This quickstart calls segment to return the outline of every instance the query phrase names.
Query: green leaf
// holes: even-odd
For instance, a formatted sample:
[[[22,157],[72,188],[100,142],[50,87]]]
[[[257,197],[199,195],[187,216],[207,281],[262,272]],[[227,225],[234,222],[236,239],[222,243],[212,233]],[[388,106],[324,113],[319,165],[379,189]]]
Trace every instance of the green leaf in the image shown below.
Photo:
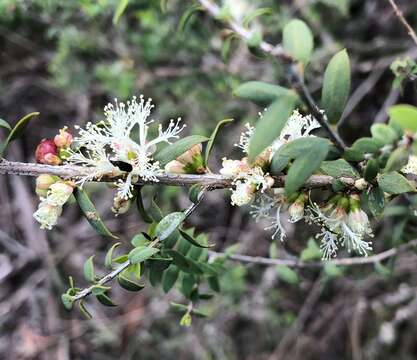
[[[162,167],[171,161],[176,159],[178,157],[183,154],[194,146],[207,141],[210,140],[206,137],[198,135],[192,135],[181,139],[174,143],[166,147],[160,151],[154,156],[155,160],[159,162]]]
[[[201,248],[209,248],[214,246],[214,244],[210,244],[206,245],[205,244],[201,244],[198,242],[191,236],[182,230],[180,228],[179,231],[182,237],[193,245],[198,247]]]
[[[41,113],[37,112],[33,112],[31,113],[26,115],[22,118],[21,118],[10,132],[4,143],[0,145],[0,157],[2,156],[7,147],[10,142],[16,139],[22,135],[28,124],[30,120],[34,117],[39,115]]]
[[[346,160],[342,159],[338,159],[338,160],[327,161],[323,161],[323,162],[320,167],[320,171],[321,171],[326,174],[333,177],[355,177],[359,176],[357,170],[352,167]]]
[[[255,129],[254,133],[251,137],[249,145],[249,161],[253,162],[257,156],[273,142],[280,134],[293,110],[295,106],[296,97],[286,96],[275,101],[263,115],[263,116],[259,121]]]
[[[364,179],[368,182],[369,182],[373,181],[378,174],[378,173],[380,169],[379,165],[379,161],[377,159],[371,158],[367,163],[364,172]]]
[[[347,100],[349,95],[350,87],[350,63],[348,54],[346,50],[342,50],[332,57],[325,71],[322,92],[322,105],[326,113],[329,122],[336,124],[341,117]]]
[[[284,281],[290,284],[295,285],[299,283],[299,278],[297,273],[289,267],[284,265],[280,265],[276,267],[276,270],[279,278]]]
[[[199,4],[195,4],[191,6],[183,13],[183,14],[180,19],[178,26],[178,32],[181,34],[183,34],[186,26],[191,18],[193,14],[197,13],[196,12],[204,10]]]
[[[283,46],[286,51],[295,59],[305,64],[309,62],[313,50],[314,44],[313,36],[309,28],[306,23],[298,19],[294,19],[285,26],[283,30]]]
[[[316,142],[316,144],[310,148],[310,151],[296,158],[290,167],[287,174],[285,181],[285,191],[287,195],[291,195],[302,187],[307,179],[317,170],[318,170],[323,161],[326,157],[329,150],[329,145],[327,141]]]
[[[74,302],[73,296],[65,293],[61,295],[61,299],[64,306],[67,310],[71,310],[73,308]]]
[[[152,199],[148,212],[149,212],[149,214],[155,222],[159,222],[163,217],[163,214],[161,210],[157,204],[156,203],[154,199]]]
[[[147,223],[151,223],[154,221],[153,220],[149,214],[147,212],[144,206],[143,201],[141,190],[142,190],[142,186],[138,186],[136,187],[137,191],[136,202],[137,208],[142,219]]]
[[[258,81],[250,81],[244,83],[240,85],[234,90],[233,94],[236,96],[263,106],[267,106],[278,99],[282,97],[295,96],[294,91],[280,86]]]
[[[113,253],[116,248],[121,245],[121,242],[116,242],[118,243],[113,244],[109,250],[107,252],[105,258],[105,267],[109,269],[113,269]]]
[[[170,214],[169,214],[162,219],[158,224],[156,228],[156,236],[162,241],[168,237],[184,220],[186,215],[182,212],[175,212]]]
[[[182,280],[180,290],[183,295],[187,298],[190,298],[190,296],[193,290],[196,283],[196,278],[191,274],[182,274]]]
[[[113,303],[113,302],[110,298],[110,297],[105,294],[98,294],[100,295],[96,295],[97,300],[103,305],[106,306],[114,307],[117,306],[117,305]]]
[[[133,238],[131,240],[131,244],[135,247],[141,247],[145,246],[149,243],[151,239],[147,236],[142,232],[141,233],[135,234]]]
[[[117,239],[118,237],[112,234],[101,219],[95,207],[84,190],[79,188],[75,188],[73,193],[82,212],[90,224],[96,231],[100,235],[111,237]]]
[[[129,252],[128,257],[129,261],[133,264],[141,263],[151,257],[155,254],[159,252],[159,249],[153,247],[149,247],[141,246],[143,247],[139,247],[135,248]]]
[[[329,6],[336,8],[341,14],[345,16],[348,15],[349,5],[349,1],[351,0],[319,0],[323,3]]]
[[[0,118],[0,127],[2,127],[8,129],[10,131],[12,130],[11,126],[8,123],[8,122]]]
[[[385,145],[391,144],[398,140],[399,136],[397,132],[390,126],[386,124],[381,124],[377,123],[372,125],[370,130],[371,130],[372,137],[376,139]]]
[[[271,174],[277,175],[288,165],[290,161],[307,153],[311,151],[318,144],[322,143],[329,147],[331,143],[326,139],[315,137],[302,137],[286,143],[279,148],[275,153],[272,159],[271,164]]]
[[[385,192],[391,194],[399,194],[409,192],[416,192],[415,186],[402,175],[397,172],[388,172],[378,176],[378,183],[381,189]]]
[[[401,146],[401,147],[396,148],[390,155],[387,161],[386,165],[384,169],[384,172],[398,171],[402,169],[408,162],[409,158],[409,151],[405,146]]]
[[[398,125],[401,129],[410,131],[414,133],[417,132],[417,107],[410,105],[405,104],[397,105],[391,107],[388,111],[390,118],[390,125]]]
[[[90,320],[91,318],[92,320],[92,316],[85,306],[83,300],[80,300],[78,304],[79,308],[81,312],[86,318]]]
[[[337,266],[329,262],[326,262],[324,266],[324,271],[327,278],[332,279],[337,278],[343,276],[344,272],[344,268],[339,266]]]
[[[248,27],[253,20],[258,17],[266,14],[270,14],[272,13],[272,9],[270,8],[259,8],[255,10],[248,13],[243,19],[242,23],[244,27]]]
[[[378,152],[383,146],[384,144],[378,140],[374,138],[368,137],[364,137],[357,140],[352,144],[351,149],[361,152],[362,154],[366,154],[369,153],[374,154]]]
[[[162,288],[165,293],[168,293],[172,288],[175,284],[178,278],[179,274],[179,270],[177,266],[173,265],[172,265],[164,272],[162,280]]]
[[[191,316],[188,312],[184,314],[180,321],[180,326],[188,327],[191,326],[192,321],[192,317]]]
[[[234,119],[224,119],[217,124],[208,141],[207,146],[205,152],[205,165],[209,164],[208,163],[208,161],[213,145],[218,133],[222,127],[228,124],[229,123],[234,121]]]
[[[323,256],[322,255],[319,247],[316,243],[311,237],[308,241],[307,247],[302,251],[300,257],[301,261],[309,261],[319,259]]]
[[[384,192],[378,187],[374,187],[368,192],[364,192],[365,201],[367,205],[373,216],[377,218],[381,216],[384,211],[385,205],[385,199]]]
[[[93,255],[86,260],[83,267],[83,271],[85,279],[90,282],[95,282],[96,278],[94,268],[94,262],[93,264],[94,255]]]
[[[117,25],[121,17],[125,11],[129,3],[129,0],[119,0],[115,13],[113,17],[113,24],[116,25]]]
[[[111,289],[111,288],[107,286],[97,285],[99,284],[92,286],[92,294],[95,295],[99,295],[104,294]]]
[[[117,280],[120,286],[126,290],[130,291],[135,292],[141,291],[145,286],[137,283],[132,280],[122,272],[122,273],[118,275]]]
[[[177,251],[169,249],[170,250],[164,250],[166,254],[173,258],[173,263],[182,271],[187,273],[201,275],[205,272],[194,262],[190,260],[192,259],[187,259],[184,255]]]

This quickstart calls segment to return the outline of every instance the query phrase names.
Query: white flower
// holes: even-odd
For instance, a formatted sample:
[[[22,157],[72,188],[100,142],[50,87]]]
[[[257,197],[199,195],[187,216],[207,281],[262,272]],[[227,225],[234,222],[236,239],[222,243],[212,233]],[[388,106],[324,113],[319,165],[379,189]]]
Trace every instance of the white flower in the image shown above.
[[[39,205],[37,211],[33,214],[34,218],[40,223],[40,229],[46,229],[51,230],[57,223],[58,219],[62,212],[62,206],[55,205],[51,204],[46,201],[42,201]]]
[[[70,156],[66,162],[87,167],[90,171],[78,181],[81,185],[86,181],[108,174],[116,175],[120,170],[111,163],[117,161],[130,164],[132,168],[125,181],[117,181],[118,192],[117,196],[126,199],[132,197],[132,177],[137,176],[145,180],[158,181],[156,176],[162,172],[158,162],[153,161],[152,155],[158,144],[163,142],[168,143],[177,138],[184,127],[179,125],[181,119],[171,120],[165,131],[160,124],[157,137],[151,140],[147,139],[149,125],[154,121],[148,119],[153,107],[151,99],[145,100],[141,94],[138,102],[136,96],[126,103],[120,103],[116,100],[115,105],[109,104],[105,107],[104,112],[106,119],[96,124],[88,123],[85,129],[79,129],[79,135],[74,139],[74,143],[78,145],[78,150],[70,150]],[[133,141],[131,137],[135,130],[139,142]]]
[[[235,189],[232,190],[231,201],[231,205],[241,206],[245,205],[251,202],[254,198],[254,193],[256,188],[251,184],[247,182],[244,182],[239,180],[235,184]]]
[[[320,248],[320,249],[322,253],[322,260],[328,260],[337,256],[338,246],[338,239],[336,234],[323,228],[322,228],[320,233],[316,235],[316,238],[321,239]]]
[[[339,206],[328,206],[324,209],[319,208],[316,203],[310,207],[307,222],[318,224],[322,229],[316,237],[321,238],[321,248],[323,255],[323,259],[328,259],[335,256],[338,249],[338,245],[342,245],[350,252],[353,250],[363,256],[367,256],[368,252],[372,250],[372,244],[364,239],[367,236],[372,236],[372,232],[367,215],[359,208],[353,210],[347,213],[345,209]]]
[[[417,175],[417,156],[415,155],[410,155],[408,161],[408,163],[400,170],[404,173],[408,174],[412,174]]]
[[[278,139],[274,141],[272,145],[273,153],[277,150],[284,144],[299,138],[312,136],[311,131],[320,127],[320,123],[310,115],[302,116],[296,109],[293,113],[287,121]]]
[[[56,182],[50,186],[48,191],[46,200],[49,204],[57,206],[61,206],[65,204],[68,200],[72,193],[74,188],[70,184],[63,182]]]
[[[222,160],[222,169],[220,169],[220,174],[224,176],[235,177],[239,176],[240,174],[244,175],[244,174],[249,172],[250,168],[246,161],[242,159],[243,160],[231,160],[224,157]]]
[[[245,153],[248,153],[248,148],[251,136],[253,135],[255,128],[248,123],[245,124],[246,130],[241,133],[239,143],[237,144],[234,145],[238,147]]]

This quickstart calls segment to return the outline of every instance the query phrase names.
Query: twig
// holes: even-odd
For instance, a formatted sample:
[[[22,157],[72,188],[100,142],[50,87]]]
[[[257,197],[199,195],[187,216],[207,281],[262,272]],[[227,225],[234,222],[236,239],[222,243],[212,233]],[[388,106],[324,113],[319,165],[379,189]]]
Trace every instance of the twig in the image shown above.
[[[122,272],[131,264],[129,260],[120,265],[120,266],[108,274],[103,277],[96,283],[82,290],[72,297],[74,302],[82,299],[86,297],[92,293],[94,287],[98,285],[102,286],[111,281],[115,278]],[[185,216],[183,222],[195,211],[195,209],[199,206],[203,199],[207,190],[208,189],[203,189],[199,194],[198,198],[196,202],[191,204],[184,212]],[[159,240],[155,239],[148,247],[152,247],[156,245]],[[176,228],[172,229],[173,232]]]
[[[223,253],[211,251],[210,254],[215,257],[225,256],[230,260],[246,263],[258,264],[268,266],[277,266],[281,265],[298,268],[321,268],[326,264],[330,264],[340,266],[350,266],[370,264],[374,264],[385,260],[398,254],[417,247],[417,239],[414,239],[405,244],[368,257],[348,258],[342,258],[326,261],[328,262],[306,262],[296,259],[280,259],[234,254],[227,255]]]
[[[68,166],[70,165],[57,166],[31,163],[13,162],[4,160],[0,162],[0,174],[31,176],[35,177],[44,174],[56,175],[64,179],[76,179],[87,174],[91,171],[87,168],[79,166]],[[228,188],[232,187],[233,178],[223,176],[219,174],[206,174],[202,175],[186,174],[179,174],[163,173],[156,176],[158,182],[138,180],[137,184],[160,184],[176,186],[187,186],[199,184],[211,190]],[[313,175],[305,182],[305,188],[318,188],[330,186],[336,178],[326,175]],[[103,182],[114,182],[124,176],[104,176],[99,179],[95,179],[92,181]],[[339,180],[349,187],[353,187],[357,178],[349,177],[340,177]],[[275,186],[280,187],[285,184],[285,175],[275,176]]]
[[[335,131],[330,126],[323,112],[321,112],[318,106],[315,102],[310,92],[304,83],[302,78],[295,69],[294,64],[294,59],[288,54],[284,50],[280,45],[274,46],[264,41],[263,41],[258,45],[261,50],[277,59],[286,69],[286,75],[288,80],[300,97],[305,103],[311,113],[316,119],[327,133],[328,133],[329,137],[338,149],[343,152],[345,150],[346,146],[343,141]],[[246,29],[235,21],[229,20],[227,25],[242,38],[248,40],[251,38],[252,32]],[[220,8],[209,0],[198,0],[202,7],[215,18],[219,19],[221,12]]]
[[[417,47],[417,36],[415,32],[411,26],[405,18],[402,12],[398,7],[394,0],[388,0],[392,7],[395,13],[395,14],[401,22],[407,31],[407,32],[412,39],[413,41],[416,45]]]

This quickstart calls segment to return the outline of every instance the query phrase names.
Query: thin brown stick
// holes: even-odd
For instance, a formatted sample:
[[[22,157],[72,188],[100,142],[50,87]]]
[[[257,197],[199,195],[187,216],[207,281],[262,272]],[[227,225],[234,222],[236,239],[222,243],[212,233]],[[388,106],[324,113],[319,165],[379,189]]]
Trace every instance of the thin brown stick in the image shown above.
[[[18,175],[25,176],[37,176],[44,174],[56,175],[64,179],[75,179],[89,174],[91,170],[85,167],[69,165],[57,166],[32,163],[12,162],[5,160],[0,161],[0,174]],[[137,184],[161,184],[175,186],[190,186],[195,184],[199,184],[211,190],[228,188],[232,187],[233,178],[223,176],[219,174],[206,174],[202,175],[161,173],[163,174],[156,175],[158,182],[138,180]],[[311,189],[316,188],[327,187],[331,185],[335,178],[325,175],[313,175],[305,182],[305,188]],[[99,179],[94,179],[94,181],[101,182],[114,182],[124,176],[104,176]],[[340,177],[339,180],[349,187],[353,187],[357,178],[349,177]],[[285,183],[285,175],[274,176],[276,187],[282,187]]]
[[[413,41],[416,45],[417,47],[417,36],[415,32],[411,26],[405,18],[402,12],[398,7],[394,0],[388,0],[395,13],[395,14],[405,28],[407,32]]]
[[[405,244],[399,246],[371,256],[366,257],[348,258],[343,258],[335,259],[325,262],[306,262],[296,259],[279,259],[245,255],[237,254],[226,255],[223,253],[211,251],[210,254],[215,257],[224,256],[233,261],[269,266],[278,266],[282,265],[297,268],[321,268],[327,263],[339,266],[350,266],[372,264],[380,262],[411,249],[417,247],[417,239],[414,239]]]

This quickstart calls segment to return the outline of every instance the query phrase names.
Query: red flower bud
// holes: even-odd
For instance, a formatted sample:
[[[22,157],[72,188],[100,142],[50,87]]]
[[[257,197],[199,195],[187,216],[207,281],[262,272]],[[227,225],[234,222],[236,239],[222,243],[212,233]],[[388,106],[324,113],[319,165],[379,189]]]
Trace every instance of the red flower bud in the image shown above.
[[[36,149],[35,156],[38,163],[48,164],[53,165],[58,165],[62,162],[60,158],[58,156],[58,151],[57,147],[52,139],[43,139],[39,144]]]

